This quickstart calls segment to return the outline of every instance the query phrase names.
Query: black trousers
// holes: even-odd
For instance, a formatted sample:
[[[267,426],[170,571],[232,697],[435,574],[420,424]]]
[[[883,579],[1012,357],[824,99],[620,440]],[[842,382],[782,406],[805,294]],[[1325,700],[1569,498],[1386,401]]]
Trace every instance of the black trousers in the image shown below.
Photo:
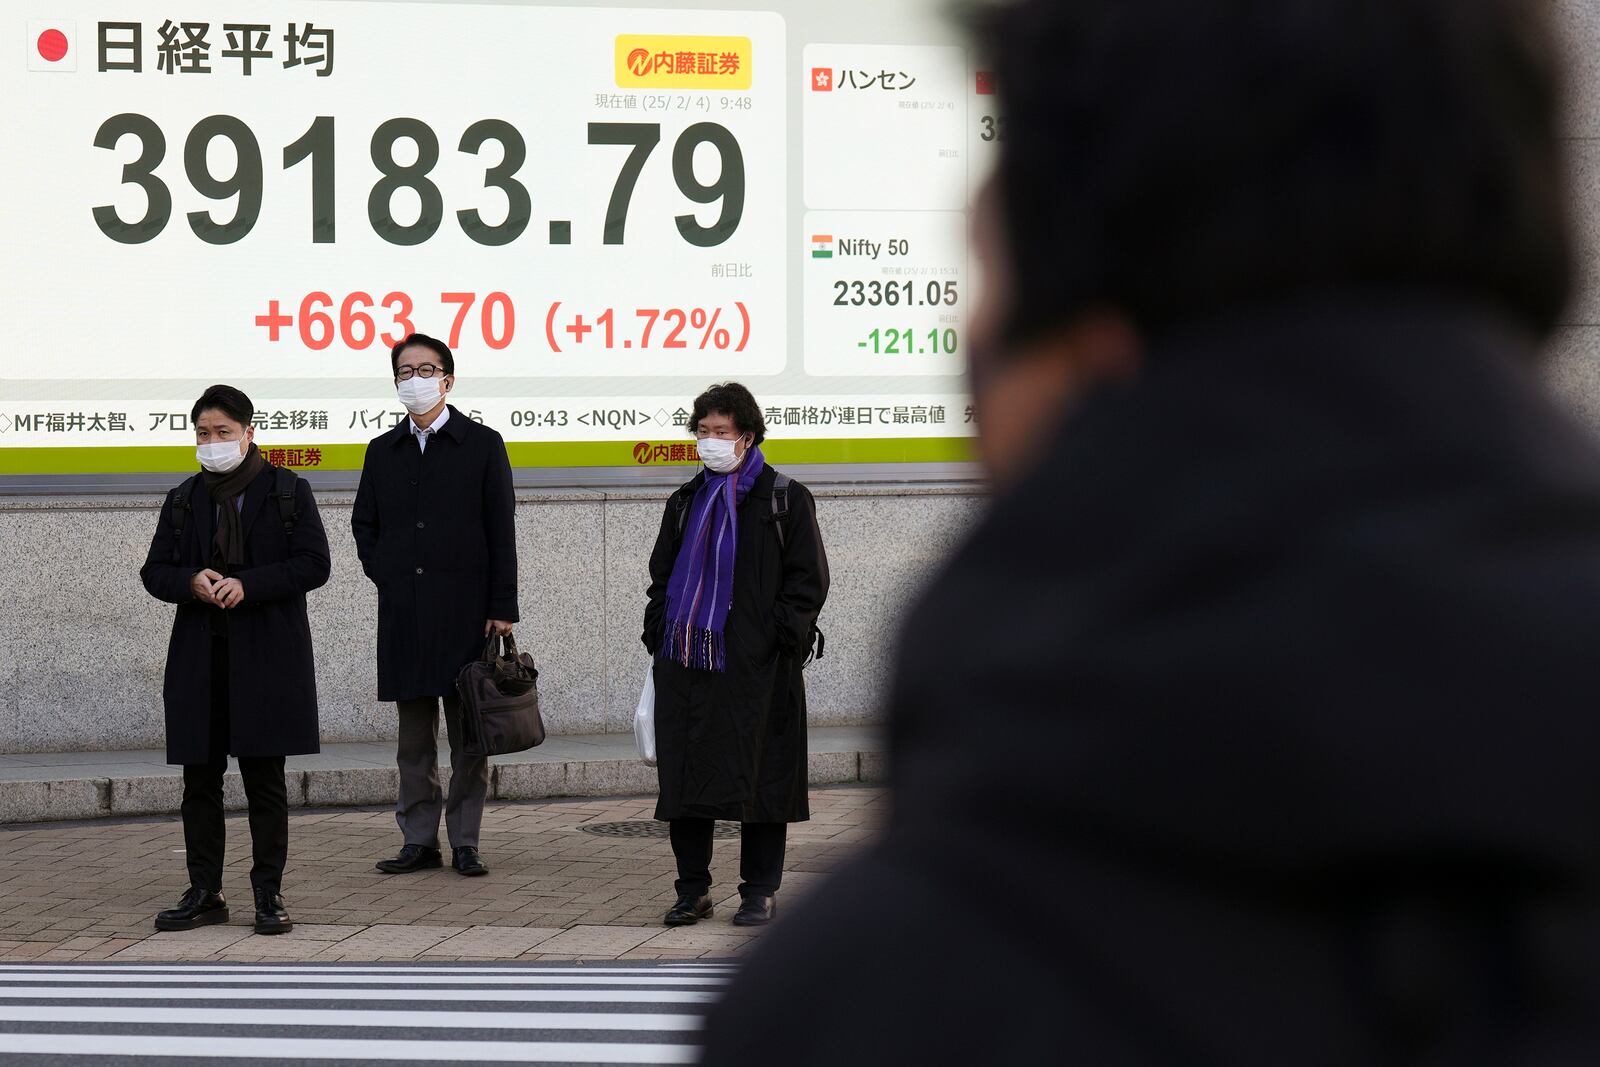
[[[205,764],[184,764],[181,811],[190,884],[212,891],[221,891],[225,848],[225,822],[223,784],[229,746],[228,649],[226,636],[216,635],[212,637],[212,690],[210,758]],[[252,887],[275,893],[280,892],[288,845],[288,808],[283,756],[238,758],[246,794],[253,860],[250,876]]]
[[[787,827],[787,823],[741,823],[740,896],[776,894],[781,882]],[[678,818],[669,821],[669,835],[679,874],[674,886],[679,895],[701,896],[709,893],[712,881],[709,869],[713,854],[714,820],[707,818]]]

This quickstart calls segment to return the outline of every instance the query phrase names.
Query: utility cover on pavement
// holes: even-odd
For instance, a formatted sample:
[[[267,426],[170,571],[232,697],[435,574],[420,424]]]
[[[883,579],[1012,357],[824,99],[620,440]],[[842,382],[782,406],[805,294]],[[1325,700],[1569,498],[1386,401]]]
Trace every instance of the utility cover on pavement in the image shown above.
[[[669,833],[669,825],[666,821],[650,820],[629,820],[608,822],[593,822],[581,824],[579,829],[587,833],[603,836],[630,838],[667,838]],[[739,836],[741,826],[734,822],[717,822],[714,829],[714,838],[731,838]]]

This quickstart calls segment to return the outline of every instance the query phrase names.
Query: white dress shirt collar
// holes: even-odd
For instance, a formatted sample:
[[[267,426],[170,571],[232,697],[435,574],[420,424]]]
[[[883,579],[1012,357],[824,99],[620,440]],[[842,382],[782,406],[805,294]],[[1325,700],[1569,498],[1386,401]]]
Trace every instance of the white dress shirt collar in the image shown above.
[[[414,418],[410,419],[410,431],[416,436],[419,449],[425,452],[429,435],[441,429],[450,417],[450,407],[446,405],[428,428],[419,427]]]

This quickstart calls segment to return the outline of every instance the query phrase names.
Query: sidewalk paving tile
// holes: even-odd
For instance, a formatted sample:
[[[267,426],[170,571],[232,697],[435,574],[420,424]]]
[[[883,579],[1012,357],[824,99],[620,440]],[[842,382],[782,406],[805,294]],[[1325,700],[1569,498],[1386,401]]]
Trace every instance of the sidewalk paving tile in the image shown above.
[[[538,951],[542,956],[568,955],[574,958],[599,955],[612,958],[636,947],[651,937],[656,932],[648,928],[624,926],[577,925],[539,944]]]
[[[499,959],[511,958],[532,950],[537,946],[562,933],[560,928],[477,926],[463,931],[423,951],[423,957],[448,956]]]
[[[153,914],[177,901],[186,886],[181,823],[170,815],[11,825],[0,831],[0,960],[229,961],[335,961],[495,959],[691,959],[737,957],[761,934],[730,925],[738,903],[738,840],[717,839],[712,868],[717,917],[694,927],[667,930],[660,919],[673,900],[674,862],[649,796],[493,802],[485,811],[480,844],[492,872],[485,878],[464,879],[448,868],[394,877],[376,872],[371,863],[398,850],[399,838],[390,809],[297,809],[290,816],[290,861],[283,892],[297,927],[289,934],[262,938],[253,934],[247,822],[241,814],[229,816],[224,886],[233,912],[230,923],[183,932],[154,932]],[[876,831],[888,806],[883,788],[856,784],[812,789],[813,821],[791,826],[779,919]],[[652,836],[603,836],[582,831],[584,823],[637,822]]]

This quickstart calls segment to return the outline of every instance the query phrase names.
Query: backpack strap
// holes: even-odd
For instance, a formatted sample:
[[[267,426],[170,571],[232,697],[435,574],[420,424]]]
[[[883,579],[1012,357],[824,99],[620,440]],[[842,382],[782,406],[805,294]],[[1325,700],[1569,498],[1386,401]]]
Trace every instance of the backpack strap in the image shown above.
[[[788,475],[781,472],[775,472],[775,478],[772,489],[772,518],[781,553],[786,547],[786,541],[784,521],[789,511],[789,488],[792,480]]]
[[[683,528],[690,518],[690,507],[683,497],[683,490],[679,490],[672,495],[672,506],[675,510],[672,514],[672,524],[677,532],[677,541],[683,541]]]
[[[775,478],[772,489],[772,520],[781,553],[786,549],[785,522],[790,509],[790,488],[792,480],[788,475],[781,472],[775,472]],[[823,633],[814,622],[811,629],[811,640],[805,656],[802,661],[802,666],[822,657],[824,652],[825,640]]]
[[[677,488],[669,499],[669,503],[674,509],[675,538],[681,544],[686,528],[689,511],[695,495],[692,487],[696,484],[693,479]]]
[[[187,520],[192,510],[191,500],[200,475],[194,474],[169,491],[166,503],[170,516],[173,533],[173,564],[181,563],[181,540]]]
[[[291,537],[298,519],[297,494],[297,476],[294,471],[279,466],[275,471],[275,480],[273,494],[276,501],[280,519],[286,538]]]

